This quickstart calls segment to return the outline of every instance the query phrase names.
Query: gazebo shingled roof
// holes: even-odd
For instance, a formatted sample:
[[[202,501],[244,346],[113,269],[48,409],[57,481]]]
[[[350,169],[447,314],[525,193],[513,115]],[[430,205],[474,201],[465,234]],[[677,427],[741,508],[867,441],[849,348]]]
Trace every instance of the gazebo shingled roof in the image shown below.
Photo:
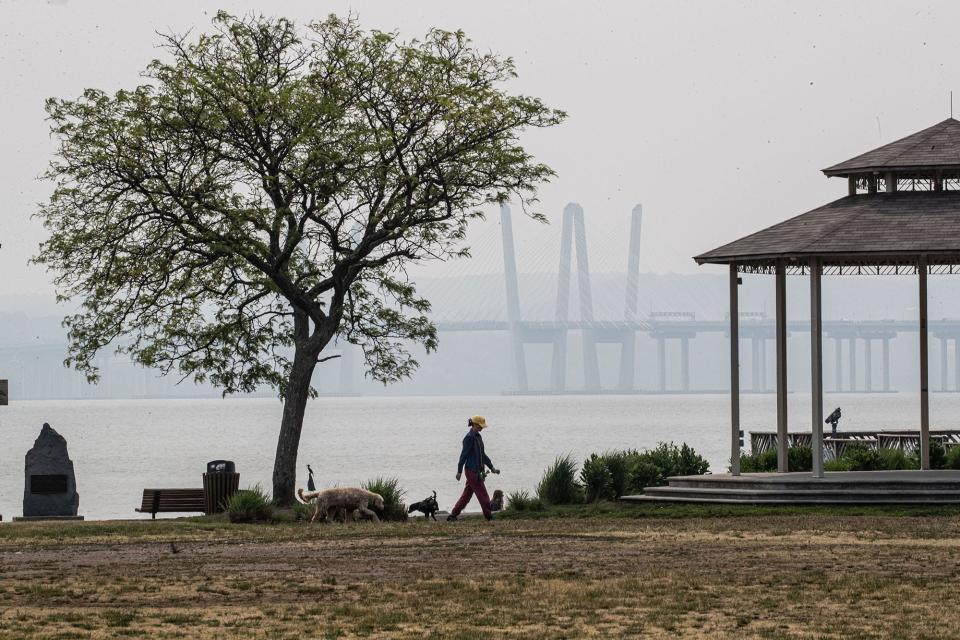
[[[772,264],[772,260],[805,261],[814,256],[822,257],[825,265],[857,263],[861,261],[890,264],[914,262],[916,254],[927,253],[931,264],[939,263],[938,257],[949,262],[960,262],[960,192],[901,192],[865,194],[845,197],[695,257],[698,264],[711,263]]]
[[[846,176],[871,172],[955,168],[960,169],[960,121],[950,118],[928,128],[855,157],[822,170],[828,176]]]

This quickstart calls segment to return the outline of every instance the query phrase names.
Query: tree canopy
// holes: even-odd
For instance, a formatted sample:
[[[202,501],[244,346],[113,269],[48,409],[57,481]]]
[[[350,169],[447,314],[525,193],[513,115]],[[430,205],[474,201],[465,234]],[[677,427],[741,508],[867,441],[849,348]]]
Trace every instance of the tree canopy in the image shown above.
[[[229,393],[273,386],[286,401],[274,475],[274,499],[292,501],[296,453],[311,376],[324,348],[335,338],[361,346],[369,376],[386,383],[411,375],[417,365],[407,346],[414,342],[433,350],[438,336],[427,315],[429,306],[406,273],[410,263],[464,257],[466,227],[489,204],[518,198],[526,207],[536,201],[536,186],[554,174],[525,151],[518,138],[526,128],[557,125],[565,116],[535,98],[508,93],[502,86],[516,75],[511,59],[476,50],[462,32],[432,30],[423,39],[403,41],[396,34],[362,30],[356,19],[333,16],[300,28],[288,19],[217,14],[211,32],[196,37],[163,35],[164,56],[146,67],[143,85],[111,93],[89,88],[78,99],[49,99],[46,108],[58,149],[47,174],[55,190],[37,214],[50,232],[34,261],[51,269],[61,298],[80,301],[80,311],[65,318],[71,344],[67,362],[96,380],[95,354],[108,346],[127,353],[138,363],[213,383]]]

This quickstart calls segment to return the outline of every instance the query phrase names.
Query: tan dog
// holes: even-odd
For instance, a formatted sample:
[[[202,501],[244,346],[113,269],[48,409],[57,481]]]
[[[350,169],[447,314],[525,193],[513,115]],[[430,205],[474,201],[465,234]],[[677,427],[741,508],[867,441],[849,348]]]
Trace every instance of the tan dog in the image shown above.
[[[368,504],[372,501],[375,508],[382,511],[384,507],[384,502],[382,496],[362,488],[350,487],[338,487],[314,492],[304,492],[301,487],[297,492],[299,497],[305,504],[315,500],[313,513],[310,521],[314,522],[319,515],[324,522],[331,510],[335,511],[341,507],[347,512],[359,511],[363,516],[376,522],[380,522],[377,514],[368,508]]]

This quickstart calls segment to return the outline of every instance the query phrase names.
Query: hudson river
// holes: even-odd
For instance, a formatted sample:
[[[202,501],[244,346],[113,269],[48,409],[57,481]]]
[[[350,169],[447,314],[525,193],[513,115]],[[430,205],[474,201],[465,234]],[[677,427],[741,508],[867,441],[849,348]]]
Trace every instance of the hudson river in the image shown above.
[[[491,426],[483,432],[487,451],[503,475],[488,477],[488,490],[534,489],[543,470],[556,456],[570,453],[580,461],[588,454],[614,448],[647,448],[661,441],[687,442],[708,459],[714,472],[726,471],[729,446],[729,401],[726,395],[635,395],[627,396],[366,397],[318,398],[309,404],[300,447],[298,486],[306,486],[306,463],[313,465],[318,486],[353,486],[378,475],[398,477],[410,501],[421,499],[436,489],[441,509],[449,509],[462,489],[453,477],[468,415],[484,414]],[[80,493],[80,513],[89,519],[150,518],[136,513],[144,487],[200,487],[207,460],[235,460],[242,488],[259,483],[269,491],[282,404],[276,399],[241,398],[221,400],[130,400],[20,401],[0,409],[0,512],[6,521],[21,514],[24,485],[24,456],[46,421],[67,439]],[[916,394],[828,394],[823,407],[827,413],[839,405],[843,410],[842,429],[915,428],[920,419]],[[776,410],[773,394],[742,397],[742,425],[745,430],[775,430]],[[960,395],[936,394],[931,397],[931,428],[960,426]],[[790,430],[810,431],[809,394],[790,394]]]

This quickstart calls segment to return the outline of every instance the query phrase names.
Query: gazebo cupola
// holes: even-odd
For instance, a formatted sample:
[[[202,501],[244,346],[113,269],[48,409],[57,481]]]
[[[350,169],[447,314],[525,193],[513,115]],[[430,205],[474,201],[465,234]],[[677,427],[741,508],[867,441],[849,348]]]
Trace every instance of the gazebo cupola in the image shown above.
[[[960,121],[950,118],[931,127],[823,170],[828,177],[847,177],[848,195],[818,208],[783,221],[695,257],[698,264],[720,264],[729,266],[731,363],[731,471],[739,474],[739,371],[738,286],[740,273],[774,274],[776,278],[777,404],[777,446],[779,471],[787,471],[787,335],[785,275],[792,274],[810,276],[812,428],[814,475],[822,477],[823,413],[821,275],[914,274],[918,277],[918,330],[920,341],[920,408],[919,443],[922,469],[929,469],[928,337],[927,332],[927,277],[929,273],[960,273]]]
[[[822,170],[829,177],[847,177],[849,196],[861,193],[891,193],[903,191],[960,191],[960,121],[950,118],[916,133]]]

